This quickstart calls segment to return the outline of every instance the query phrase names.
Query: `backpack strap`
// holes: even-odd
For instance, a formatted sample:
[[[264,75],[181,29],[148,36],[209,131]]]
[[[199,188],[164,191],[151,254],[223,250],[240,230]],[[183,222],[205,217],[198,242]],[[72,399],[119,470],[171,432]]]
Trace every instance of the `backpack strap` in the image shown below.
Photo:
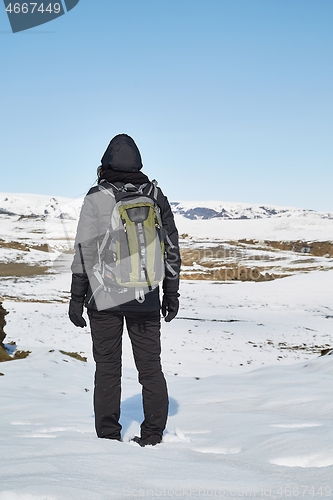
[[[143,289],[135,289],[135,297],[138,302],[142,304],[145,300],[145,296],[144,291]]]
[[[98,185],[98,189],[103,193],[107,195],[109,195],[114,198],[115,198],[114,190],[115,192],[119,191],[119,189],[114,185],[106,181],[111,187],[113,189],[108,189],[104,186],[102,184]]]
[[[138,189],[134,184],[130,183],[125,183],[121,188],[120,187],[118,191],[123,192],[132,192],[134,193],[138,191]]]
[[[144,194],[144,190],[148,185],[150,183],[145,183],[139,186],[141,187],[138,188],[138,192],[142,195]]]
[[[109,226],[108,228],[101,244],[100,246],[98,241],[97,243],[98,249],[99,263],[101,266],[101,256],[102,252],[103,252],[108,240],[110,235],[110,231]]]
[[[157,185],[158,185],[157,181],[155,179],[151,181],[151,185],[149,190],[147,194],[149,196],[153,195],[152,196],[155,201],[157,201],[158,191]]]
[[[141,194],[139,195],[143,195],[144,194],[144,190],[148,185],[150,183],[145,183],[141,185],[137,188],[134,184],[130,183],[128,183],[119,188],[118,191],[123,192],[127,192],[132,193],[130,192]]]

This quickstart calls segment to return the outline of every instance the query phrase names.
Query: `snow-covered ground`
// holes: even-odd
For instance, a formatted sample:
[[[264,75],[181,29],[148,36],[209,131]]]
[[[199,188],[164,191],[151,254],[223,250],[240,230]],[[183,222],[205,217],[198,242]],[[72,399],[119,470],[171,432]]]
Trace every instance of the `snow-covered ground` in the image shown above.
[[[313,241],[317,240],[326,241],[326,240],[333,241],[333,219],[323,218],[317,213],[310,214],[306,216],[302,214],[296,213],[287,217],[278,217],[243,220],[228,220],[215,218],[207,220],[190,220],[179,214],[174,215],[180,234],[186,233],[195,238],[218,240],[238,240],[243,238],[260,240],[291,241],[300,240]]]
[[[240,373],[269,364],[288,364],[316,358],[322,350],[333,347],[333,300],[332,296],[333,270],[300,275],[269,282],[257,283],[253,282],[222,284],[198,281],[181,282],[181,308],[177,319],[170,324],[163,323],[163,359],[165,372],[171,375],[201,377],[229,373]],[[69,273],[17,280],[19,300],[4,300],[4,306],[9,312],[6,328],[7,336],[6,342],[17,341],[19,349],[25,350],[45,345],[71,351],[82,351],[92,362],[89,329],[76,329],[67,319],[70,279]],[[128,342],[124,354],[124,368],[134,368]],[[15,283],[8,287],[8,296],[13,297],[15,292]]]
[[[1,500],[100,500],[132,498],[214,497],[300,498],[327,498],[332,496],[333,437],[332,420],[333,403],[332,374],[332,355],[290,366],[270,366],[241,375],[218,375],[197,380],[192,377],[167,376],[170,395],[170,416],[163,444],[153,447],[140,448],[127,440],[138,432],[142,416],[139,390],[135,370],[126,368],[123,375],[122,423],[124,434],[124,443],[100,440],[95,437],[91,404],[93,365],[80,362],[42,347],[26,360],[6,364],[1,382],[2,415],[1,424]]]
[[[182,282],[180,316],[170,324],[163,323],[163,364],[170,392],[170,414],[163,444],[144,449],[128,442],[138,432],[142,416],[140,390],[127,336],[124,337],[122,413],[123,443],[99,440],[95,437],[92,403],[94,365],[92,361],[89,329],[77,329],[66,319],[67,304],[57,302],[56,291],[68,288],[70,276],[63,274],[52,276],[38,286],[27,286],[25,300],[36,300],[48,290],[51,303],[4,301],[4,307],[9,310],[6,342],[16,341],[18,349],[31,350],[30,356],[24,360],[1,364],[1,435],[0,500],[39,500],[151,498],[295,497],[308,498],[330,497],[333,493],[333,356],[318,357],[320,349],[333,346],[332,271],[301,275],[265,283],[218,284],[197,282]],[[86,364],[60,353],[60,350],[80,352],[89,359]]]
[[[53,223],[45,232],[45,220],[23,219],[7,214],[0,217],[3,240],[24,242],[30,246],[24,257],[32,264],[61,259],[50,274],[1,279],[0,297],[5,297],[3,305],[8,311],[5,343],[16,342],[17,349],[32,351],[28,358],[0,364],[1,417],[0,422],[0,500],[104,500],[132,498],[308,498],[329,498],[333,496],[333,355],[320,356],[321,350],[333,348],[333,270],[325,270],[299,274],[274,281],[217,283],[185,280],[181,284],[181,308],[177,319],[162,327],[162,359],[170,393],[170,413],[163,443],[155,447],[141,448],[128,440],[138,432],[142,416],[140,388],[126,332],[123,344],[122,443],[97,439],[95,435],[92,402],[94,366],[92,358],[89,328],[77,329],[69,321],[67,315],[70,279],[68,268],[71,257],[59,252],[47,253],[37,248],[39,244],[53,241],[54,248],[63,246],[74,222],[66,218]],[[222,235],[230,223],[230,239],[258,234],[258,239],[270,239],[269,231],[279,239],[285,234],[303,234],[304,239],[332,240],[332,220],[313,215],[299,216],[281,217],[279,230],[274,229],[277,218],[242,220],[191,220],[177,214],[180,232],[198,231],[196,237],[214,239],[220,226]],[[24,259],[19,250],[2,246],[0,258],[2,262]],[[59,351],[78,352],[88,360],[85,364]],[[31,207],[46,205],[31,197]]]

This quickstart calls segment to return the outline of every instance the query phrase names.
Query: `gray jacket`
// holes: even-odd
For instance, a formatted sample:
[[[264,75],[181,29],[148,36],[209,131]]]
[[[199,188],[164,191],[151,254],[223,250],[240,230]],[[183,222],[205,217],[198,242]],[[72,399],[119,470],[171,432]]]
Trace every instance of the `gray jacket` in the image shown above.
[[[100,284],[94,275],[93,267],[98,260],[97,243],[101,243],[109,226],[111,214],[116,200],[96,186],[87,193],[80,214],[75,242],[75,253],[72,266],[72,277],[71,294],[73,299],[79,302],[84,301],[88,309],[106,310],[111,309],[117,311],[152,311],[160,309],[159,289],[157,288],[146,294],[144,303],[139,303],[135,298],[133,289],[129,289],[125,293],[98,291],[98,302],[96,302],[94,293]],[[158,187],[157,202],[159,207],[163,226],[173,246],[166,245],[165,265],[165,277],[162,285],[164,294],[171,295],[178,294],[180,268],[181,262],[178,241],[178,235],[170,205],[166,197]],[[110,184],[102,182],[101,186],[111,190]],[[118,188],[123,183],[115,183]]]

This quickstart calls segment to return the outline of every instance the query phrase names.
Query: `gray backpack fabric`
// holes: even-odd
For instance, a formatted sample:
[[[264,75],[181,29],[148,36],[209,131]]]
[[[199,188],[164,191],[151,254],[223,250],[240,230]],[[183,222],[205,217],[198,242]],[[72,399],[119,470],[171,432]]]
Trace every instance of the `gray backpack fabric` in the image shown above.
[[[98,261],[93,268],[93,273],[99,284],[91,299],[96,299],[100,291],[120,294],[125,293],[130,289],[134,290],[136,300],[141,303],[145,301],[145,294],[157,287],[164,278],[165,274],[165,243],[166,234],[163,228],[160,212],[157,202],[157,182],[153,181],[137,187],[132,184],[126,184],[120,188],[110,183],[99,186],[100,191],[106,195],[114,198],[113,208],[110,215],[110,222],[102,242],[98,244]]]

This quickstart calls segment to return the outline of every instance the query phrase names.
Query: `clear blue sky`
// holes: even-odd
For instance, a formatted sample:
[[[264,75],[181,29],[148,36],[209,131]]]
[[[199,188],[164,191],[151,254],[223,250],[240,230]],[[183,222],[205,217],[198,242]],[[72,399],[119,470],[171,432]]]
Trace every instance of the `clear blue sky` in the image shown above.
[[[158,181],[170,200],[219,200],[295,206],[333,212],[333,0],[81,0],[73,10],[52,22],[28,31],[12,35],[4,7],[0,3],[0,118],[1,136],[0,159],[1,176],[0,191],[76,196],[84,194],[94,182],[96,169],[109,140],[118,133],[127,133],[135,139],[142,153],[145,173]]]

